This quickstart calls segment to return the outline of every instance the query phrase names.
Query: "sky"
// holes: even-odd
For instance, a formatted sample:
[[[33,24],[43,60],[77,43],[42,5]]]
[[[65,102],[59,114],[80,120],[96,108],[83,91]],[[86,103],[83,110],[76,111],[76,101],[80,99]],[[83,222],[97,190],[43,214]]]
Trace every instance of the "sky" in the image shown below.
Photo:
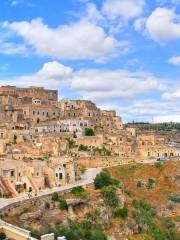
[[[180,122],[180,0],[50,0],[0,0],[0,85],[15,85],[19,87],[40,86],[51,89],[59,89],[59,99],[80,99],[91,100],[104,109],[114,109],[127,122],[137,121],[160,122]]]

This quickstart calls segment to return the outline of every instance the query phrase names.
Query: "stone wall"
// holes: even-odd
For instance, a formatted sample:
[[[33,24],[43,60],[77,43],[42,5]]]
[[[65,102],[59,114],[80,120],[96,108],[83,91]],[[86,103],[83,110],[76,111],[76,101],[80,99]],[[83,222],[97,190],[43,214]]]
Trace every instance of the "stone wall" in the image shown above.
[[[133,160],[132,158],[115,156],[98,156],[96,157],[81,157],[77,159],[76,160],[77,163],[84,166],[88,168],[105,167],[109,167],[121,165],[128,164],[132,162]]]

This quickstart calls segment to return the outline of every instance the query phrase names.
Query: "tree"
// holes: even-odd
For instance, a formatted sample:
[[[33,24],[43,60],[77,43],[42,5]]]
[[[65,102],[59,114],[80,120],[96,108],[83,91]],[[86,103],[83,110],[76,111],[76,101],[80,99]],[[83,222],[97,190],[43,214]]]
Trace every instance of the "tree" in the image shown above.
[[[54,192],[52,195],[52,200],[55,201],[59,201],[59,193],[58,192]]]
[[[67,202],[65,199],[60,199],[59,202],[59,206],[60,210],[67,210],[68,207]]]
[[[93,129],[91,128],[85,128],[85,136],[94,136],[95,134]]]
[[[105,172],[100,172],[102,173],[97,174],[96,179],[95,177],[94,184],[96,189],[102,189],[104,187],[111,185],[117,185],[119,184],[119,180],[118,182],[117,180],[112,178],[109,173]]]

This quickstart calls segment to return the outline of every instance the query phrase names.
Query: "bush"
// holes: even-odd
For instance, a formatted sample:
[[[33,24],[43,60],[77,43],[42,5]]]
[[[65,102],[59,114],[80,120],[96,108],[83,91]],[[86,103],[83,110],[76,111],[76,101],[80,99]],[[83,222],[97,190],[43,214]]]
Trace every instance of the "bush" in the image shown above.
[[[95,225],[89,224],[91,223],[87,221],[85,222],[78,223],[70,222],[67,227],[67,225],[62,225],[57,229],[56,233],[57,237],[58,235],[62,235],[66,237],[69,240],[80,240],[78,239],[87,240],[107,240],[107,238],[103,231]]]
[[[134,199],[132,203],[133,206],[137,209],[141,209],[147,211],[145,212],[149,212],[150,215],[153,216],[156,214],[155,208],[152,206],[150,205],[152,204],[147,203],[142,200],[136,199]]]
[[[45,202],[45,208],[48,209],[50,208],[50,203],[49,202]]]
[[[175,202],[180,203],[180,195],[170,195],[168,198],[169,200]]]
[[[80,151],[89,151],[88,147],[82,144],[81,144],[78,149]]]
[[[171,229],[174,230],[176,225],[175,224],[170,218],[166,217],[161,217],[161,222],[164,227],[169,230]]]
[[[140,181],[137,182],[137,187],[140,188],[143,186],[143,183]]]
[[[54,192],[52,195],[52,200],[55,201],[59,201],[59,193],[58,192]]]
[[[113,217],[115,217],[126,218],[128,214],[128,209],[125,207],[121,208],[118,208],[113,211]]]
[[[103,195],[104,201],[106,205],[114,208],[118,207],[119,203],[119,199],[116,193],[116,189],[112,186],[107,186],[109,187],[105,187],[102,189],[102,193]]]
[[[158,163],[156,163],[154,164],[156,168],[160,170],[161,172],[163,170],[162,165],[159,161]]]
[[[85,128],[85,136],[94,136],[95,134],[92,128]]]
[[[90,236],[89,240],[107,240],[107,238],[103,231],[99,229],[97,229],[93,231],[91,236]]]
[[[153,188],[155,184],[155,180],[150,178],[149,180],[148,178],[147,188],[149,189]]]
[[[72,194],[77,197],[85,197],[86,195],[86,193],[83,187],[81,186],[77,186],[79,187],[74,187],[71,191]]]
[[[68,206],[66,200],[64,199],[60,199],[59,202],[59,206],[60,210],[67,210]]]
[[[109,174],[106,172],[102,172],[98,174],[97,173],[96,179],[95,177],[94,184],[96,189],[102,189],[104,187],[111,185],[118,185],[119,183],[120,182],[115,179],[111,178],[110,174]]]

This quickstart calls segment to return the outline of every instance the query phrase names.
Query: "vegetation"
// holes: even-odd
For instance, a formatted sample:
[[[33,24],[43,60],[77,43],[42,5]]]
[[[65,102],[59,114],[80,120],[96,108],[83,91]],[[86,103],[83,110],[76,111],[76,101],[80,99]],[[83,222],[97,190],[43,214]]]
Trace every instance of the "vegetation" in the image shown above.
[[[56,236],[64,236],[69,240],[80,240],[78,239],[85,240],[107,240],[107,238],[105,234],[102,229],[97,227],[97,226],[90,224],[90,222],[86,221],[82,221],[81,223],[69,222],[69,224],[60,226],[58,229],[53,230]],[[52,228],[51,231],[49,232],[52,232]]]
[[[108,187],[104,187],[102,190],[102,192],[105,204],[110,207],[115,208],[119,206],[119,199],[116,193],[116,188],[112,186],[106,186]]]
[[[143,186],[143,183],[140,181],[137,182],[137,187],[140,188]]]
[[[55,201],[59,201],[60,197],[58,192],[54,192],[52,195],[52,200]]]
[[[45,202],[45,209],[49,209],[50,207],[50,203],[49,202]]]
[[[86,146],[82,144],[80,146],[79,144],[79,149],[77,150],[82,151],[90,151],[90,149]]]
[[[67,140],[69,145],[69,149],[72,149],[76,147],[75,142],[75,141],[69,138],[65,139]]]
[[[85,136],[94,136],[95,134],[93,129],[91,128],[85,128]]]
[[[102,172],[98,174],[97,175],[94,181],[95,188],[97,189],[101,189],[110,185],[116,185],[116,187],[119,183],[120,182],[115,179],[111,177],[109,173],[102,171],[104,172]]]
[[[161,172],[163,169],[162,164],[159,162],[154,164],[156,168],[160,170]]]
[[[79,187],[74,187],[71,191],[72,194],[77,197],[85,197],[87,195],[84,188],[81,186],[77,186]]]
[[[169,200],[175,202],[180,203],[180,195],[170,195],[168,198]]]
[[[81,151],[91,151],[96,152],[103,156],[111,156],[112,155],[111,151],[107,150],[103,145],[103,148],[96,147],[92,147],[92,148],[82,144],[80,145],[79,146],[78,150]]]
[[[59,202],[59,206],[60,210],[67,210],[68,206],[66,200],[64,199],[60,199]]]
[[[113,217],[115,217],[126,218],[128,214],[128,210],[127,207],[122,207],[124,208],[117,208],[113,210]]]
[[[149,188],[150,189],[154,187],[155,183],[155,180],[150,178],[148,179],[147,188]]]
[[[128,126],[132,126],[138,128],[138,129],[143,131],[146,130],[151,130],[162,131],[160,130],[164,131],[179,130],[180,130],[180,123],[159,123],[155,124],[145,123],[130,123],[126,125]]]

